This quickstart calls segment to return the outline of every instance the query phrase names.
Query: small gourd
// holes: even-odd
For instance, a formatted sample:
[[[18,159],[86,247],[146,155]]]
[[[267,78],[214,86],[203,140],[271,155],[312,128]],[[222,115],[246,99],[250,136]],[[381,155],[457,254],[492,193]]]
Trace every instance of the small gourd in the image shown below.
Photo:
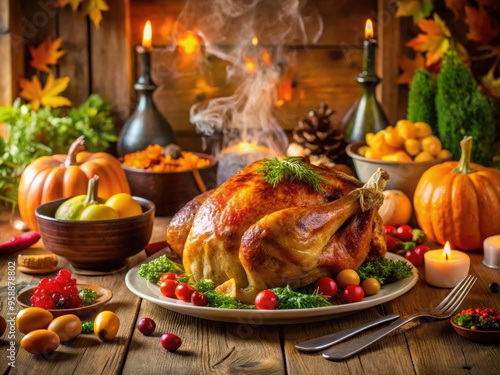
[[[411,202],[407,195],[401,191],[397,190],[387,190],[383,192],[384,196],[384,201],[378,212],[382,218],[384,225],[400,226],[408,223],[411,217],[413,211]]]

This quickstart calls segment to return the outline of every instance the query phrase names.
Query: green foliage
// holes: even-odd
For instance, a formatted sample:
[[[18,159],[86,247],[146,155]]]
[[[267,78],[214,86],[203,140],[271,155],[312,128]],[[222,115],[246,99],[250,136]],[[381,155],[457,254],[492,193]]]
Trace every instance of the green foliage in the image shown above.
[[[94,332],[94,322],[92,321],[82,321],[82,334],[93,334]]]
[[[83,288],[83,289],[79,291],[79,295],[82,300],[83,304],[87,306],[87,305],[91,305],[97,298],[97,292],[93,290],[87,288]]]
[[[166,255],[163,255],[147,263],[141,265],[138,272],[139,276],[146,278],[150,282],[156,284],[163,273],[171,272],[179,274],[183,274],[184,270],[182,266],[174,262],[166,257]]]
[[[492,164],[495,134],[495,124],[493,118],[493,107],[487,98],[480,93],[475,80],[469,68],[464,64],[455,51],[448,51],[444,58],[442,67],[438,79],[436,101],[439,134],[443,147],[450,150],[455,160],[459,159],[461,151],[460,142],[466,135],[472,135],[475,146],[472,150],[471,161],[487,166]]]
[[[261,163],[262,168],[257,172],[264,175],[262,179],[270,183],[274,187],[284,178],[285,178],[291,181],[298,180],[304,181],[312,186],[317,191],[321,191],[322,189],[320,182],[330,183],[298,157],[288,157],[280,160],[276,157],[270,159],[266,159]]]
[[[375,261],[365,263],[356,271],[362,281],[368,278],[374,278],[378,280],[381,285],[391,283],[405,278],[411,276],[412,272],[412,268],[406,261],[398,260],[393,260],[386,258],[382,258],[382,259]]]
[[[18,97],[13,105],[0,107],[0,123],[6,122],[9,136],[7,140],[0,138],[0,208],[8,206],[15,208],[17,201],[17,190],[20,176],[25,167],[40,156],[56,154],[66,154],[72,142],[81,135],[85,136],[87,150],[93,152],[106,150],[111,142],[115,142],[118,138],[111,115],[111,105],[103,101],[100,96],[93,94],[81,105],[65,111],[43,107],[35,111],[27,104],[22,104]]]
[[[292,290],[288,285],[283,288],[275,288],[271,289],[275,294],[279,300],[279,304],[277,309],[295,309],[314,308],[319,307],[332,306],[327,297],[314,291],[310,294],[301,293],[301,292]]]
[[[409,92],[408,103],[407,119],[413,122],[423,121],[429,124],[433,130],[433,134],[437,134],[437,118],[435,102],[437,87],[436,81],[428,71],[424,69],[418,69],[413,77]]]

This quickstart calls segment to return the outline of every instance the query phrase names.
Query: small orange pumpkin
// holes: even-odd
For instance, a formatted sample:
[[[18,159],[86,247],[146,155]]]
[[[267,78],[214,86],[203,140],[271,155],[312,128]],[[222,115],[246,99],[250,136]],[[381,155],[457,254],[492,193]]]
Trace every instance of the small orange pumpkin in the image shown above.
[[[100,178],[98,196],[105,199],[117,193],[130,193],[130,188],[125,174],[119,161],[110,154],[103,152],[92,153],[83,151],[84,138],[82,135],[71,145],[67,155],[59,154],[48,156],[43,156],[35,160],[26,167],[21,176],[18,193],[18,206],[21,217],[36,232],[38,228],[35,213],[36,208],[43,203],[62,198],[86,194],[89,179],[96,175]]]
[[[470,162],[470,157],[472,145],[472,137],[468,136],[460,142],[462,150],[460,162],[452,161],[436,165],[424,172],[417,185],[414,197],[414,210],[419,225],[429,238],[441,244],[449,241],[452,248],[464,250],[476,250],[482,248],[484,239],[495,234],[500,234],[500,170],[489,168]]]

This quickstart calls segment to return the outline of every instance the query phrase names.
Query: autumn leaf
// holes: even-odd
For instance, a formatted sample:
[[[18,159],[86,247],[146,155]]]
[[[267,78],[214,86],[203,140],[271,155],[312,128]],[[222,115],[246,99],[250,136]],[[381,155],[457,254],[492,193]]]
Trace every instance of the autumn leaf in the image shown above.
[[[406,84],[410,85],[412,81],[415,71],[419,69],[425,68],[425,61],[424,57],[421,53],[417,53],[415,59],[411,59],[407,57],[401,57],[399,60],[399,65],[402,71],[402,74],[398,76],[397,80],[397,84]]]
[[[53,73],[49,73],[43,90],[40,81],[37,76],[33,76],[31,81],[20,77],[19,84],[21,88],[20,96],[24,99],[30,102],[30,104],[35,111],[39,109],[40,105],[51,107],[70,106],[71,102],[66,98],[58,95],[66,89],[70,81],[70,77],[65,77],[54,79]]]
[[[495,63],[485,76],[481,77],[481,81],[483,84],[491,94],[492,95],[498,98],[500,98],[500,76],[499,78],[495,78],[494,73]]]
[[[62,8],[68,4],[70,4],[73,11],[74,12],[76,12],[79,6],[83,1],[84,0],[57,0],[57,5]]]
[[[50,35],[37,47],[35,47],[30,45],[29,48],[32,59],[29,63],[31,66],[40,71],[49,72],[49,69],[48,65],[55,65],[58,63],[58,59],[65,54],[65,50],[59,50],[63,38],[59,38],[53,41]]]
[[[469,31],[467,34],[467,38],[470,40],[482,43],[483,44],[487,44],[496,36],[498,32],[493,29],[491,20],[489,15],[487,11],[482,7],[479,9],[467,6],[465,8],[466,17],[465,20],[469,27]]]
[[[89,16],[89,17],[93,22],[97,30],[98,28],[99,30],[101,19],[102,21],[102,11],[108,11],[109,7],[106,1],[107,0],[89,0],[87,8],[87,12]]]
[[[463,12],[464,7],[468,2],[468,0],[445,0],[445,4],[447,8],[448,8],[454,13],[455,19],[458,19]]]
[[[441,60],[444,55],[449,48],[451,35],[450,31],[443,20],[436,14],[434,14],[434,19],[422,19],[417,23],[419,27],[425,34],[418,34],[417,36],[406,43],[407,46],[412,48],[416,51],[422,52],[426,52],[426,66],[429,66]]]
[[[433,0],[400,0],[396,2],[398,8],[396,13],[396,17],[413,17],[413,20],[415,23],[429,16],[434,9]]]

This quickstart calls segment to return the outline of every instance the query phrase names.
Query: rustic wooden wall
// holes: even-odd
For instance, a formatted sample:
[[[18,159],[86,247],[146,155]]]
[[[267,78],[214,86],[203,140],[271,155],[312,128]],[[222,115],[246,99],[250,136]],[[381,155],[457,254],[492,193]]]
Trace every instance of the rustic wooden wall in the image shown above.
[[[55,7],[55,0],[0,0],[0,105],[10,103],[18,95],[17,78],[23,75],[29,78],[33,72],[29,65],[28,44],[38,44],[48,35],[63,38],[62,49],[68,51],[54,71],[59,76],[70,75],[71,82],[65,94],[77,105],[93,92],[98,93],[114,105],[117,117],[117,126],[121,126],[134,107],[136,100],[133,84],[138,75],[138,58],[134,48],[141,43],[143,25],[148,18],[152,22],[154,50],[152,57],[154,78],[159,87],[155,93],[155,100],[160,110],[170,122],[183,148],[201,151],[201,141],[189,119],[189,110],[196,101],[233,94],[234,86],[227,84],[224,75],[224,65],[216,58],[204,58],[201,65],[194,64],[193,57],[180,54],[172,44],[171,33],[175,21],[185,5],[186,0],[107,0],[112,11],[104,12],[100,30],[96,30],[87,19],[73,13],[69,7],[59,9]],[[391,122],[405,116],[405,98],[396,82],[398,71],[396,58],[400,50],[399,20],[394,17],[395,9],[393,0],[309,0],[309,4],[317,8],[324,20],[324,31],[317,44],[304,46],[287,46],[294,57],[283,80],[293,83],[292,97],[279,109],[277,118],[289,134],[301,117],[306,116],[309,110],[317,108],[320,102],[325,102],[336,111],[336,119],[340,120],[360,95],[361,89],[354,78],[362,69],[362,45],[365,20],[371,17],[376,23],[376,35],[379,40],[377,56],[377,72],[384,80],[378,92]]]

